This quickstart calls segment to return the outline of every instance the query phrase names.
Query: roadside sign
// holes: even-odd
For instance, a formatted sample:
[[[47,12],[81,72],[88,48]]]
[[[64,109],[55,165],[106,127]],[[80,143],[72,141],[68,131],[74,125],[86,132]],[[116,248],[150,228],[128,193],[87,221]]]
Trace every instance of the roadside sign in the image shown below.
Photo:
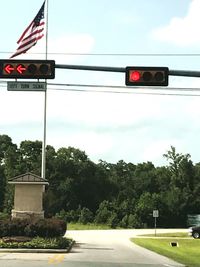
[[[159,211],[157,210],[153,210],[153,217],[157,218],[158,216],[159,218]]]
[[[7,90],[10,91],[46,91],[46,83],[44,82],[7,82]]]

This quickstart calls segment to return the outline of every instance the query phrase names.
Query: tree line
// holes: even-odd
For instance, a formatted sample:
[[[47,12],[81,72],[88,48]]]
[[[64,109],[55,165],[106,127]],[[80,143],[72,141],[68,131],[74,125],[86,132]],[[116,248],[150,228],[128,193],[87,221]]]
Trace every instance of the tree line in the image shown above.
[[[44,202],[45,216],[50,217],[54,216],[66,219],[68,221],[86,223],[91,222],[108,224],[112,227],[120,227],[131,228],[150,227],[154,227],[153,210],[159,210],[159,217],[157,221],[158,227],[187,227],[187,214],[200,214],[200,163],[193,163],[189,154],[178,153],[173,145],[163,156],[166,158],[166,166],[157,167],[151,162],[146,162],[135,164],[131,162],[127,163],[121,160],[114,164],[101,160],[97,163],[92,162],[84,151],[71,147],[64,147],[60,148],[56,151],[53,146],[48,145],[46,148],[46,179],[50,182],[44,194]],[[22,141],[19,146],[13,143],[11,138],[7,135],[0,135],[0,212],[6,213],[10,213],[13,206],[13,186],[7,183],[8,179],[27,172],[31,172],[37,175],[41,174],[41,165],[42,143],[39,141]]]

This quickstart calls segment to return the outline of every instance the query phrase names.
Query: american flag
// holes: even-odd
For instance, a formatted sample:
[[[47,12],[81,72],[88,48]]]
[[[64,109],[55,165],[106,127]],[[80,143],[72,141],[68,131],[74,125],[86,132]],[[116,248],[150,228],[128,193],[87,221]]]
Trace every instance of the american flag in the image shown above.
[[[44,32],[44,24],[45,26],[44,18],[44,14],[45,0],[42,6],[37,14],[33,20],[30,24],[25,30],[17,42],[18,46],[17,51],[9,58],[13,58],[21,54],[25,53],[33,46],[37,43],[37,41],[41,39],[44,35],[43,30]]]

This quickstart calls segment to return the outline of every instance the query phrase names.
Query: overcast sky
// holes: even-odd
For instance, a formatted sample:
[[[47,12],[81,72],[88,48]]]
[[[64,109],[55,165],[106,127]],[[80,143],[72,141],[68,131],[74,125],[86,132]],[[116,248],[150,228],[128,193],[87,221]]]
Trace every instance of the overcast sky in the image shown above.
[[[91,160],[96,162],[100,159],[115,163],[122,159],[127,162],[137,163],[152,161],[156,166],[168,164],[162,155],[174,145],[179,153],[190,153],[192,159],[195,163],[200,161],[200,96],[200,83],[198,78],[170,77],[168,90],[161,88],[151,90],[142,88],[106,88],[102,87],[94,88],[89,87],[49,85],[47,96],[47,143],[57,148],[70,146],[84,150]],[[68,64],[123,67],[130,66],[166,66],[170,69],[199,70],[200,64],[200,0],[125,0],[121,1],[111,0],[49,0],[48,21],[48,59],[54,59],[57,64]],[[7,134],[12,138],[13,142],[19,145],[22,140],[43,140],[43,132],[44,92],[8,92],[5,80],[0,80],[0,134]],[[37,13],[43,2],[42,0],[29,1],[23,0],[2,1],[0,14],[1,32],[0,52],[2,58],[9,58],[17,47],[16,41]],[[108,85],[125,86],[125,78],[123,73],[111,73],[56,69],[56,80],[49,80],[50,83],[86,85]],[[45,59],[45,37],[24,55],[15,59],[26,58]],[[190,88],[197,88],[192,90],[184,90]],[[171,89],[180,87],[185,89]]]

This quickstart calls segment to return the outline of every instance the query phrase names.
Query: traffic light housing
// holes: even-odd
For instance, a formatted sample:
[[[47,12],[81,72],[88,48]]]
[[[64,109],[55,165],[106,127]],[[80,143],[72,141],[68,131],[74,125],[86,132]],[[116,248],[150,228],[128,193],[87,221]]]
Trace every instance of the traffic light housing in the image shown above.
[[[131,86],[168,86],[168,81],[169,69],[166,67],[139,67],[133,66],[135,67],[126,67],[126,74],[125,81],[126,85]]]
[[[10,59],[6,60],[0,60],[0,78],[5,78],[12,79],[10,78],[21,79],[54,79],[55,77],[55,61],[53,60],[14,60]]]

